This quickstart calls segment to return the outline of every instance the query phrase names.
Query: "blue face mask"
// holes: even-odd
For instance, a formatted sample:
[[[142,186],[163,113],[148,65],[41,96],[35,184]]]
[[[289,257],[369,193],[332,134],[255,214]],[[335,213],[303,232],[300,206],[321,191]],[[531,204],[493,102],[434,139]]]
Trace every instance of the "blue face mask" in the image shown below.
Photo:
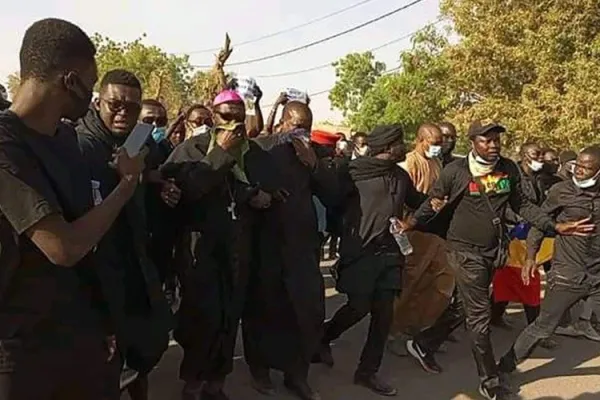
[[[162,140],[166,139],[166,128],[164,127],[155,127],[152,133],[152,136],[154,140],[156,143],[160,143]]]
[[[430,145],[428,150],[427,150],[426,154],[428,158],[435,158],[439,157],[442,153],[442,146],[436,145]]]
[[[575,185],[581,189],[587,189],[593,187],[597,184],[598,180],[598,176],[600,173],[600,171],[597,173],[592,177],[581,181],[577,180],[575,176],[571,177]]]

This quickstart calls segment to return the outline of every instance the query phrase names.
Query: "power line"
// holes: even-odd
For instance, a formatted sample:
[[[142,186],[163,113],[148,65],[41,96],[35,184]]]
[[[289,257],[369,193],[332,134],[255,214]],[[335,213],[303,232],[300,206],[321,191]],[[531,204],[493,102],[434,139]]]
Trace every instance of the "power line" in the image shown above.
[[[364,27],[384,19],[398,13],[424,1],[425,0],[415,0],[408,4],[393,10],[387,13],[363,23],[333,35],[309,43],[304,45],[266,56],[227,64],[229,66],[236,66],[259,62],[271,59],[276,58],[318,45],[360,29]],[[198,68],[212,68],[212,65],[194,65]]]
[[[271,78],[289,76],[296,75],[317,70],[320,70],[331,66],[335,60],[331,61],[331,62],[305,69],[274,74],[264,75],[257,75],[256,78]],[[419,32],[420,28],[410,33],[385,43],[376,47],[364,51],[377,51],[388,46],[404,40],[411,37],[418,32]],[[441,19],[438,19],[430,24],[435,25],[441,22]]]
[[[240,47],[248,44],[253,43],[277,36],[289,32],[317,23],[335,16],[375,0],[363,0],[347,7],[298,25],[293,26],[279,31],[268,34],[252,39],[233,44],[234,47]],[[217,47],[215,48],[205,49],[196,51],[186,52],[186,54],[199,54],[218,51],[222,48]]]
[[[310,93],[309,92],[308,97],[312,99],[313,98],[320,95],[328,93],[333,89],[333,87],[328,89],[316,92]],[[386,71],[381,75],[387,75],[400,70],[402,66],[398,66],[398,67]],[[274,106],[274,103],[267,105],[261,107],[263,108],[269,108]]]

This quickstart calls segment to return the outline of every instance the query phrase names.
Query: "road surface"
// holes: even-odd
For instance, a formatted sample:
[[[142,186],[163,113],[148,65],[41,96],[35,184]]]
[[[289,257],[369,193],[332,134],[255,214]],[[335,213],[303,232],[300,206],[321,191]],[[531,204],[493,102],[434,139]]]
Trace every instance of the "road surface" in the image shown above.
[[[525,400],[600,400],[600,344],[581,339],[559,338],[560,348],[553,350],[536,349],[532,358],[520,366],[520,372],[512,380],[520,386],[520,396]],[[381,374],[399,389],[398,399],[415,400],[460,400],[481,399],[476,391],[478,380],[464,331],[460,329],[458,333],[460,343],[448,343],[448,353],[438,355],[438,361],[445,370],[441,375],[428,375],[410,358],[397,356],[390,353],[386,354]],[[333,370],[319,364],[311,368],[310,383],[321,392],[323,400],[374,400],[382,398],[352,384],[352,377],[360,352],[368,324],[366,319],[334,344],[333,350],[336,364]],[[157,368],[150,376],[150,400],[179,400],[182,384],[178,379],[178,366],[181,356],[181,349],[173,343]],[[237,344],[235,370],[228,380],[226,390],[232,400],[262,400],[269,399],[255,392],[250,386],[248,373],[240,343]],[[497,358],[505,352],[520,329],[524,326],[525,319],[520,307],[510,307],[508,320],[515,328],[513,332],[497,329],[492,333]],[[331,289],[327,289],[327,310],[329,317],[343,303],[344,297]],[[274,400],[296,400],[284,389],[281,374],[274,373],[273,378],[278,390]]]

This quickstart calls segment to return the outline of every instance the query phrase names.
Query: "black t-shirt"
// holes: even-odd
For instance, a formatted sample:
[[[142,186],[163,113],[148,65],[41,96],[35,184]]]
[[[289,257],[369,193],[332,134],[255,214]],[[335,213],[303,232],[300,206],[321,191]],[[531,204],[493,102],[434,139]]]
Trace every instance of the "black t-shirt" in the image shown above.
[[[56,337],[59,333],[85,329],[99,329],[99,313],[93,310],[93,276],[90,257],[85,259],[73,267],[69,268],[52,264],[24,233],[47,216],[61,214],[68,222],[78,218],[91,207],[91,186],[84,159],[80,155],[74,131],[69,127],[61,125],[54,136],[42,135],[26,127],[14,113],[6,111],[0,114],[0,224],[8,224],[18,236],[19,261],[14,271],[3,271],[6,285],[0,301],[0,336],[30,335]]]

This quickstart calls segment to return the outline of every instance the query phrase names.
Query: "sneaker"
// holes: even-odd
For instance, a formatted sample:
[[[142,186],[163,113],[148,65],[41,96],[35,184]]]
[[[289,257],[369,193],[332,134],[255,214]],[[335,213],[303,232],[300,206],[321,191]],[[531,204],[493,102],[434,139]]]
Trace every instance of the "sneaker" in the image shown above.
[[[422,367],[426,372],[434,374],[438,374],[442,372],[442,368],[437,362],[432,354],[424,352],[417,342],[413,340],[408,340],[406,343],[406,347],[408,352],[413,358],[419,362]]]
[[[362,386],[367,388],[379,395],[389,397],[393,397],[397,395],[397,390],[388,384],[384,382],[374,374],[368,376],[356,373],[354,377],[354,384]]]
[[[595,329],[592,325],[590,321],[584,320],[580,320],[578,323],[578,330],[581,334],[583,336],[589,340],[597,342],[600,342],[600,334]]]
[[[490,388],[486,387],[483,383],[479,387],[479,392],[485,399],[490,400],[513,400],[517,399],[516,395],[508,388],[502,385]]]
[[[572,325],[569,325],[565,327],[560,326],[556,328],[555,333],[555,334],[563,336],[574,337],[582,337],[583,333]]]

